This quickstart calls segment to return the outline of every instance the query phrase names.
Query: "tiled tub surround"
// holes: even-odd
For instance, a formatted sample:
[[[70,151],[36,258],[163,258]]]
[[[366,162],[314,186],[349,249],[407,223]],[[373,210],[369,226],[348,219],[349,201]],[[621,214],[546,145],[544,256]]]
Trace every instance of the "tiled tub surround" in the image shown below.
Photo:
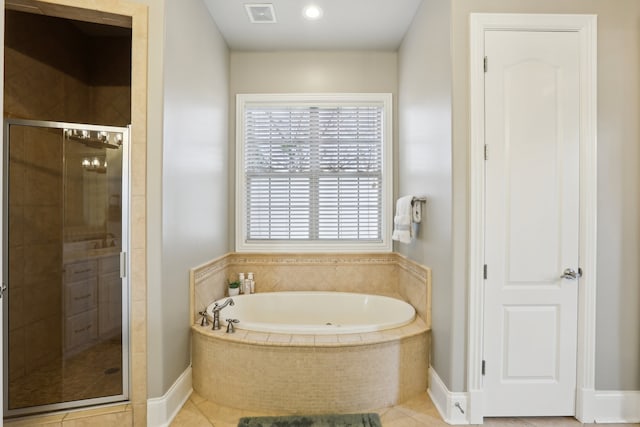
[[[193,269],[190,273],[191,317],[193,324],[199,320],[198,312],[213,302],[226,296],[228,279],[236,280],[239,272],[253,272],[256,283],[256,292],[301,291],[330,291],[364,293],[394,297],[408,302],[416,309],[417,315],[423,319],[427,328],[431,328],[431,273],[429,269],[396,253],[378,254],[307,254],[303,255],[285,254],[246,254],[230,253]]]
[[[235,334],[226,334],[224,330],[212,331],[210,327],[192,325],[192,348],[193,387],[203,398],[221,405],[247,410],[283,413],[342,413],[364,411],[395,405],[427,390],[429,332],[422,318],[417,318],[407,326],[379,332],[337,335],[297,335],[252,332],[237,330]]]
[[[191,270],[191,284],[193,389],[210,401],[230,407],[292,413],[308,413],[361,411],[396,404],[426,390],[430,339],[430,270],[398,254],[316,254],[294,255],[238,254],[232,253]],[[359,334],[329,335],[297,335],[249,332],[238,329],[234,335],[199,326],[197,312],[210,303],[225,296],[227,279],[235,279],[238,272],[250,272],[255,274],[257,292],[298,291],[331,291],[354,292],[391,296],[408,302],[416,308],[417,318],[409,325],[385,331]]]

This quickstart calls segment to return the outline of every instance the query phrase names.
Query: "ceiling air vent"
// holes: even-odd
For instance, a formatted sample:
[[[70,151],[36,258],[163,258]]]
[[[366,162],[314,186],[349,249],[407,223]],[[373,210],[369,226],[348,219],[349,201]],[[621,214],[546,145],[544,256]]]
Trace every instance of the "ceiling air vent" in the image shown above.
[[[245,4],[246,10],[251,23],[276,23],[275,10],[274,12],[273,4],[267,3],[261,3],[259,4]]]

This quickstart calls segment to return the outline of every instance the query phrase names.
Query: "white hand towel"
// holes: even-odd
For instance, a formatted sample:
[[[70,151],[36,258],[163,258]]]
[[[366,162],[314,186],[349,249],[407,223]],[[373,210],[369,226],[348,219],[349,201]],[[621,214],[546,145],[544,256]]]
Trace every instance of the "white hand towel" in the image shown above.
[[[392,239],[405,243],[410,243],[413,237],[411,212],[413,196],[405,196],[398,199],[396,205],[396,210],[394,220],[394,228],[392,236]]]

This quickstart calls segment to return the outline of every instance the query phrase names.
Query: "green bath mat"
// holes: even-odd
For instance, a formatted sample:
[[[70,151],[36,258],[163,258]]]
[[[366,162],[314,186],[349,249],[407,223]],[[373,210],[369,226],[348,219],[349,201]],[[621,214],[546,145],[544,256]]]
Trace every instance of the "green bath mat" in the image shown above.
[[[383,427],[378,414],[372,413],[364,414],[342,414],[312,415],[306,416],[302,415],[286,416],[264,417],[249,417],[241,418],[237,427]]]

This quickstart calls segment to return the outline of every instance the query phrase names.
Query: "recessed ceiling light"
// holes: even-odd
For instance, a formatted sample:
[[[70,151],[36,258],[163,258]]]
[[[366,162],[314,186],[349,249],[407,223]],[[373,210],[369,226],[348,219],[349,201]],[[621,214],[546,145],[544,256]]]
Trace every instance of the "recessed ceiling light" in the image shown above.
[[[322,9],[317,6],[313,5],[308,5],[310,6],[306,6],[303,10],[303,15],[306,19],[311,20],[317,20],[321,18],[323,14],[323,13]]]

